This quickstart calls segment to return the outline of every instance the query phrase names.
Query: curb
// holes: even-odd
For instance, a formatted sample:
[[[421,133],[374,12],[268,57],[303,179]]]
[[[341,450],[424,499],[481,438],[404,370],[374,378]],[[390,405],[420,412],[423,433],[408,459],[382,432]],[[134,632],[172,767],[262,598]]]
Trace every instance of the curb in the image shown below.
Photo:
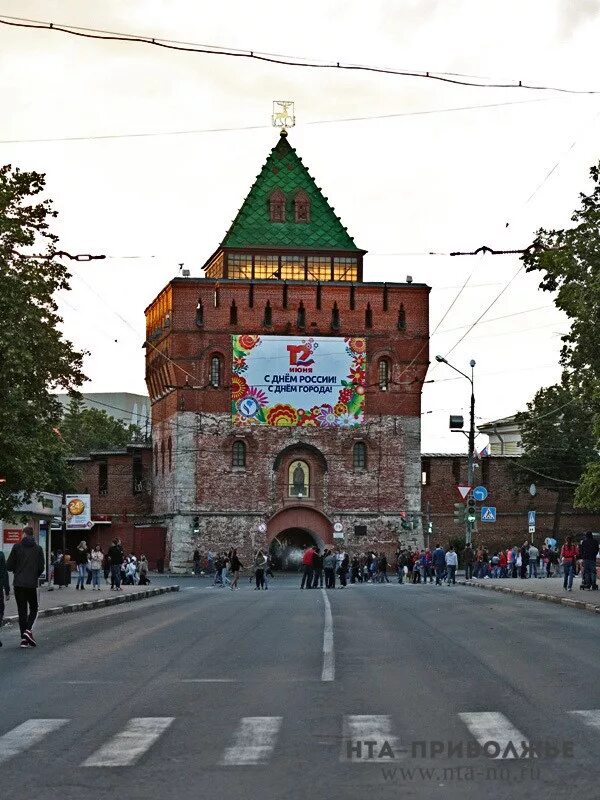
[[[462,580],[457,582],[459,585],[491,591],[493,591],[516,595],[532,599],[559,604],[572,608],[576,608],[590,612],[600,614],[600,604],[589,603],[583,600],[577,600],[557,595],[548,594],[521,589],[514,589],[510,587],[497,585],[490,585]]]
[[[118,605],[129,602],[133,602],[172,592],[178,592],[180,589],[179,585],[171,585],[173,586],[160,587],[126,595],[116,595],[87,602],[77,603],[43,609],[38,612],[38,619],[41,618],[55,616],[82,611],[87,611],[110,606]],[[15,615],[4,618],[4,624],[18,622],[18,616]]]

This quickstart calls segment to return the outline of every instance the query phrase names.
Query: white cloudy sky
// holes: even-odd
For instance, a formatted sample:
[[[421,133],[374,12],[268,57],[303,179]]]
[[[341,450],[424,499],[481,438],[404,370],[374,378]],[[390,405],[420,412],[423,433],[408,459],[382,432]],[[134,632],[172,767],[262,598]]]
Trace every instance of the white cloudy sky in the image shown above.
[[[407,254],[491,246],[509,248],[527,245],[538,226],[566,226],[580,191],[589,187],[588,167],[599,160],[600,96],[459,87],[422,80],[360,73],[299,69],[218,57],[167,52],[143,45],[80,40],[58,33],[0,27],[0,162],[47,173],[48,193],[61,214],[56,226],[65,250],[113,256],[105,262],[75,265],[71,292],[61,301],[66,333],[78,347],[88,349],[86,391],[143,391],[143,309],[184,263],[194,274],[219,242],[277,136],[269,126],[272,99],[295,99],[298,124],[290,139],[367,256],[365,279],[402,281],[407,274],[430,284],[432,331],[469,275],[471,280],[431,341],[431,356],[448,351],[520,266],[516,257],[454,258]],[[177,0],[0,0],[0,14],[316,59],[534,81],[553,85],[600,90],[596,48],[600,32],[600,3],[595,0],[317,0],[285,5],[278,0],[203,2]],[[549,295],[538,292],[536,277],[521,274],[450,357],[460,368],[477,359],[477,416],[489,420],[520,410],[538,387],[558,379],[559,337],[568,327]],[[448,412],[466,410],[468,386],[444,367],[432,367],[424,398],[423,443],[426,450],[451,451],[465,446],[447,431]],[[31,143],[22,140],[217,129],[233,128],[227,132]],[[511,102],[499,107],[405,116],[412,112]],[[371,120],[339,121],[357,115]]]

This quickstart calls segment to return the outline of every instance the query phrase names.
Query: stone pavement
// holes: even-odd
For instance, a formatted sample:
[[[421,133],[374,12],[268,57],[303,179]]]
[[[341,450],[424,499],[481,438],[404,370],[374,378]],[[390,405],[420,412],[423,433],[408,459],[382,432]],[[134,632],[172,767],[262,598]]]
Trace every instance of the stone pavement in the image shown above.
[[[122,591],[111,591],[109,586],[103,585],[101,591],[93,591],[90,585],[84,591],[76,590],[74,581],[70,586],[59,589],[55,586],[52,591],[45,585],[41,587],[38,594],[40,611],[39,616],[44,617],[73,612],[90,610],[128,602],[136,601],[178,590],[180,586],[174,585],[123,586]],[[17,610],[11,585],[11,595],[6,605],[4,623],[17,622]]]
[[[563,589],[563,577],[521,579],[517,578],[491,579],[474,579],[470,581],[458,580],[457,584],[522,596],[531,599],[560,604],[593,612],[600,613],[600,591],[580,590],[580,576],[576,576],[573,583],[573,590],[569,592]]]

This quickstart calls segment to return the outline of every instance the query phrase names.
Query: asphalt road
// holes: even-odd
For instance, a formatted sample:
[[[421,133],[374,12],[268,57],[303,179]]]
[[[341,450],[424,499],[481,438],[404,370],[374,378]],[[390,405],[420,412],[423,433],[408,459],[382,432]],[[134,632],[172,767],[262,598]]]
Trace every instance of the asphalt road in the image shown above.
[[[276,580],[268,592],[251,591],[246,578],[238,592],[209,588],[204,581],[181,579],[182,592],[139,603],[41,621],[37,627],[38,649],[19,651],[15,629],[3,629],[0,656],[0,797],[12,800],[93,800],[221,797],[227,800],[285,798],[522,798],[600,797],[600,697],[597,616],[568,608],[456,587],[358,585],[328,593],[332,627],[328,626],[327,602],[321,590],[299,591],[295,577]],[[487,758],[476,754],[476,742],[494,741],[510,756],[509,740],[520,755],[523,741],[555,744],[567,758]],[[448,741],[455,750],[448,758]]]

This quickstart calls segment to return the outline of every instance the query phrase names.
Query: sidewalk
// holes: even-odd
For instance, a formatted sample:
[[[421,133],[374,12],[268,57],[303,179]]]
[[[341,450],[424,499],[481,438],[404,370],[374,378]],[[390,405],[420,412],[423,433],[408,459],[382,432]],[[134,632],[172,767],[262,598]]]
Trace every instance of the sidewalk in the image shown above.
[[[70,586],[60,589],[56,587],[50,592],[47,585],[41,587],[38,594],[40,611],[39,618],[80,611],[85,611],[123,603],[137,601],[170,592],[179,591],[179,585],[159,586],[124,586],[121,591],[111,591],[109,586],[102,586],[101,591],[92,591],[91,585],[83,591],[76,590],[74,581]],[[4,623],[17,622],[17,609],[11,587],[11,595],[6,605]]]
[[[460,585],[518,595],[532,599],[560,604],[589,611],[595,613],[600,613],[600,591],[580,590],[581,577],[577,576],[573,583],[573,589],[570,593],[564,590],[562,577],[522,579],[518,578],[490,579],[474,579],[470,581],[461,580],[457,581]]]

